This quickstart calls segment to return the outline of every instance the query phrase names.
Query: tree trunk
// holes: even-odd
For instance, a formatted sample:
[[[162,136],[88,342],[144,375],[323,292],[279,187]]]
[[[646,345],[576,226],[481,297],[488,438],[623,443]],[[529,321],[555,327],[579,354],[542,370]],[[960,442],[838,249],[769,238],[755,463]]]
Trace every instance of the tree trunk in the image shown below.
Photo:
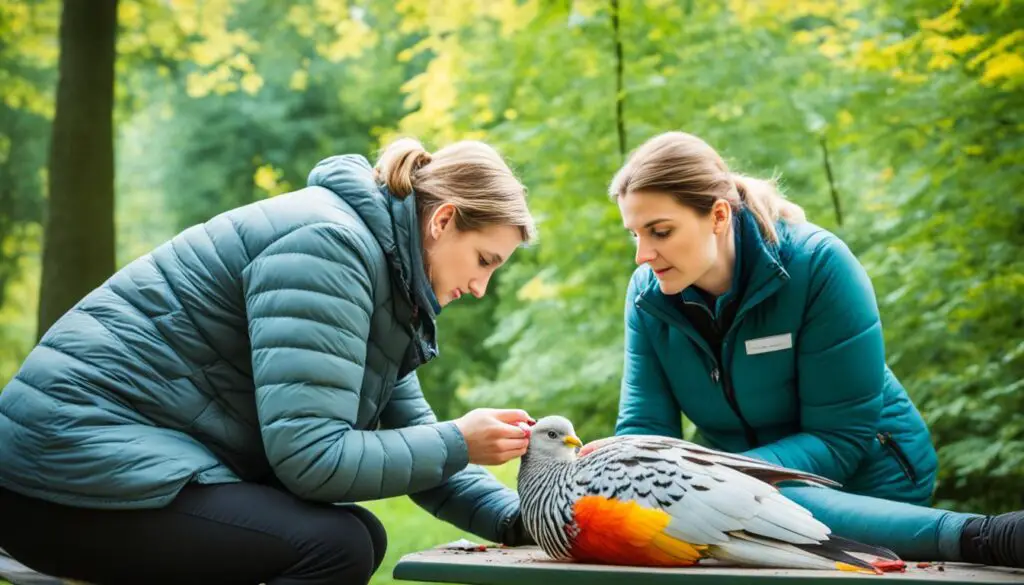
[[[117,0],[65,0],[61,17],[59,75],[50,149],[48,193],[37,336],[41,337],[50,326],[87,293],[111,275],[115,269],[114,228],[114,153],[113,134],[114,70],[117,15]]]

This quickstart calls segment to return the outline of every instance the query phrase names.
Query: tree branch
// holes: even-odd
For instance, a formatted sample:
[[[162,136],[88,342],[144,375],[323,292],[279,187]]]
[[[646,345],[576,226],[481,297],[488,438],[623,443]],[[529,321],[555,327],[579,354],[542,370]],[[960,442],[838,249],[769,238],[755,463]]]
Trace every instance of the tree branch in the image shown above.
[[[824,167],[829,184],[830,192],[838,225],[842,226],[843,220],[839,194],[834,179],[832,168],[830,163],[829,154],[826,137],[821,135],[819,141],[822,150]]]
[[[624,102],[625,98],[623,84],[623,49],[620,31],[620,9],[618,0],[611,0],[611,15],[614,37],[616,76],[616,124],[618,135],[620,157],[626,158],[626,136],[624,118]]]

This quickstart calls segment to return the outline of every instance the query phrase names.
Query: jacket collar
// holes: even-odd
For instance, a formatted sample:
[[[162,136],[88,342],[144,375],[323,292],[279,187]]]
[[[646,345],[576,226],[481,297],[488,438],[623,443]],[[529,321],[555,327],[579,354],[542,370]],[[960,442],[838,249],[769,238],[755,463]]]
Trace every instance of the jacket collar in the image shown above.
[[[737,215],[738,219],[742,253],[747,264],[743,277],[746,281],[743,286],[739,312],[743,313],[770,296],[788,281],[791,275],[784,268],[781,258],[781,246],[765,240],[754,215],[749,209],[743,207]],[[780,239],[784,238],[786,229],[783,222],[776,222],[775,226]]]
[[[746,208],[742,208],[734,217],[735,238],[737,243],[732,285],[729,292],[718,299],[717,307],[724,305],[724,301],[734,294],[740,294],[739,305],[734,323],[738,323],[742,315],[770,296],[789,280],[789,275],[781,263],[781,246],[765,241],[753,213]],[[645,300],[657,304],[668,312],[671,304],[659,288],[658,281],[648,268],[648,282],[640,294]],[[705,304],[696,287],[690,286],[681,293],[683,300]],[[780,221],[776,226],[782,239],[784,236],[784,226]],[[713,307],[713,314],[717,315],[718,311]]]
[[[408,328],[413,340],[400,368],[400,376],[437,356],[439,352],[436,340],[436,318],[441,309],[424,268],[422,244],[415,194],[402,198],[395,197],[385,186],[376,182],[373,169],[365,157],[358,155],[336,155],[320,161],[309,174],[307,185],[324,187],[332,191],[354,209],[382,248],[391,276],[395,317]]]

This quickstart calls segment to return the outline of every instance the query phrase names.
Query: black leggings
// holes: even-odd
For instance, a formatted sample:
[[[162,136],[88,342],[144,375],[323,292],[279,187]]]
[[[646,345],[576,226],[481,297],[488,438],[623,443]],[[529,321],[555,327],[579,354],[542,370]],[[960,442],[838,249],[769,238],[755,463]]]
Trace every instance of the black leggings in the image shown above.
[[[275,488],[252,483],[187,486],[169,506],[159,509],[113,511],[68,507],[26,497],[0,487],[0,546],[20,562],[41,573],[103,585],[133,584],[178,585],[190,583],[256,585],[365,585],[380,565],[388,543],[384,527],[370,511],[354,505],[335,506],[308,502]]]

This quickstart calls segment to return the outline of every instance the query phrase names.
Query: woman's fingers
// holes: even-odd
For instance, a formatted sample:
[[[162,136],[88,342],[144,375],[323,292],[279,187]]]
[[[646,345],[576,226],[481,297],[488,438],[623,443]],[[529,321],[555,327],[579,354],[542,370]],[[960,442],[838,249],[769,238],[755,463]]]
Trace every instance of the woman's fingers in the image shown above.
[[[493,443],[493,451],[490,456],[492,464],[500,465],[525,454],[529,441],[525,439],[502,439]]]
[[[495,428],[494,437],[497,439],[525,439],[529,437],[529,431],[515,424],[507,424],[503,422],[497,422],[494,428]]]
[[[509,424],[514,425],[519,422],[525,422],[529,424],[532,424],[536,422],[526,411],[519,409],[495,409],[493,413],[496,419]]]
[[[528,439],[501,439],[495,443],[496,450],[501,453],[525,452],[529,444]]]

